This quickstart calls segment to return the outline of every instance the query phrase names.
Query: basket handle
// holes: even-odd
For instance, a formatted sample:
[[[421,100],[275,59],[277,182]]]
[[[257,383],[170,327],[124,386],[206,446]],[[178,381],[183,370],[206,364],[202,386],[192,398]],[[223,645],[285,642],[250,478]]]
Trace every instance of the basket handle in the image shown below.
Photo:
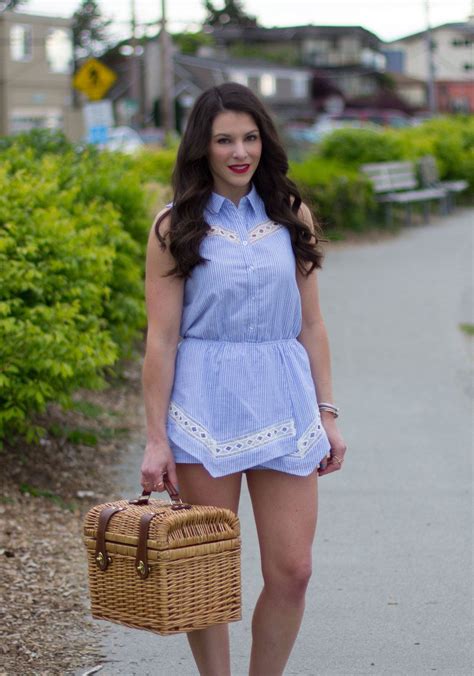
[[[192,506],[183,502],[179,495],[179,491],[169,479],[166,472],[163,476],[163,481],[165,488],[168,492],[173,510],[190,509]],[[143,490],[141,496],[133,500],[129,500],[129,504],[142,505],[148,505],[151,491]]]

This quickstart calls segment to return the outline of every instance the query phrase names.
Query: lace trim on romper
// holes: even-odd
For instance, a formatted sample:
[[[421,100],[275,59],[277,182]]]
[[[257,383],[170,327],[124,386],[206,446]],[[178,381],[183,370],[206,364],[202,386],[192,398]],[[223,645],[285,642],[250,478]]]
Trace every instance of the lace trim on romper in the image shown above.
[[[268,220],[257,225],[249,231],[249,240],[251,244],[273,233],[283,227],[279,224],[269,220]],[[212,225],[206,236],[220,236],[235,244],[242,244],[236,233],[222,226]]]
[[[215,458],[243,453],[250,449],[259,447],[279,439],[296,436],[294,420],[290,419],[283,422],[268,426],[254,433],[220,442],[214,439],[206,428],[190,417],[174,402],[170,402],[169,412],[174,421],[187,433],[205,445]],[[319,418],[315,418],[296,443],[298,451],[289,455],[293,457],[303,458],[322,437],[323,435]]]

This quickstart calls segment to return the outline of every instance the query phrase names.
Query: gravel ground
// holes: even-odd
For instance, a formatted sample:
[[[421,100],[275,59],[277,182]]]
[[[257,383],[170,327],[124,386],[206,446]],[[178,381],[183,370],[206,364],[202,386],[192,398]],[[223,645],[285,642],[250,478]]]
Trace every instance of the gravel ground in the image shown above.
[[[41,422],[50,432],[36,445],[17,444],[3,449],[1,453],[2,470],[0,500],[0,517],[2,525],[0,539],[0,589],[2,597],[0,612],[1,639],[0,648],[0,675],[71,675],[79,667],[98,665],[101,659],[100,636],[101,630],[89,620],[86,558],[82,543],[82,520],[85,513],[92,505],[118,497],[111,472],[119,460],[124,442],[135,427],[134,412],[138,409],[139,389],[139,364],[128,366],[125,380],[100,393],[80,392],[77,398],[78,410],[65,412],[52,408]]]

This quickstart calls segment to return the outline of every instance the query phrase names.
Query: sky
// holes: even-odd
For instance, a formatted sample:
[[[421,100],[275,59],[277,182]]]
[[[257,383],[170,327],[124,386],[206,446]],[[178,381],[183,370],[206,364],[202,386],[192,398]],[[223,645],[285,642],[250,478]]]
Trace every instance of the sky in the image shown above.
[[[465,21],[469,14],[474,14],[474,0],[328,0],[324,2],[316,0],[244,0],[243,7],[247,13],[256,16],[262,26],[289,26],[310,24],[319,25],[359,25],[373,32],[380,38],[387,41],[426,29],[426,3],[430,5],[430,22],[432,26],[450,22]],[[198,24],[205,16],[202,0],[167,0],[167,11],[169,28],[172,32],[182,30],[198,30]],[[98,1],[104,15],[113,20],[112,35],[118,39],[128,37],[129,29],[131,0],[115,0],[111,3],[104,0]],[[80,0],[28,0],[20,10],[25,12],[70,17],[80,4]],[[161,0],[135,0],[138,24],[144,24],[158,21],[161,15]],[[148,29],[150,35],[157,32],[151,25]],[[215,7],[223,6],[221,1],[215,0]]]

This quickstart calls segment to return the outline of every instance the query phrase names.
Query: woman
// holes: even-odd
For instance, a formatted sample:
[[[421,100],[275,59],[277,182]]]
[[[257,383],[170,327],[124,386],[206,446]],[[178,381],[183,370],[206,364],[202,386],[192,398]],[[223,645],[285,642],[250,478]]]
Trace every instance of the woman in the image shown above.
[[[150,233],[147,255],[146,284],[148,331],[143,378],[148,440],[142,467],[142,488],[163,491],[163,473],[178,486],[185,502],[226,507],[237,513],[242,476],[245,471],[259,538],[264,585],[253,615],[249,676],[276,676],[282,674],[301,624],[305,593],[311,572],[311,552],[316,526],[318,477],[341,468],[346,448],[335,421],[339,410],[333,404],[328,339],[319,306],[316,270],[321,267],[322,254],[317,248],[319,232],[295,185],[287,178],[288,161],[270,117],[260,101],[248,88],[231,82],[206,90],[194,104],[178,153],[173,179],[174,202],[160,213]],[[228,625],[219,625],[187,634],[201,676],[226,676],[230,674]]]

